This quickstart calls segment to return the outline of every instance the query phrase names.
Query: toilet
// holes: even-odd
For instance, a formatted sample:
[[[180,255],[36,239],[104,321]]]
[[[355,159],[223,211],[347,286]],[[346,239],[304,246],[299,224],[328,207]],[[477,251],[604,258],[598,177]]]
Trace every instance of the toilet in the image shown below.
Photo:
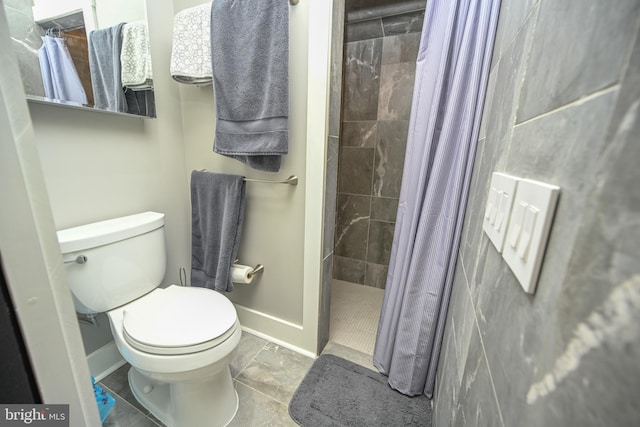
[[[76,311],[83,314],[107,313],[115,342],[123,358],[132,366],[128,374],[129,384],[136,399],[157,418],[170,427],[225,426],[232,420],[238,410],[238,397],[232,381],[229,365],[240,341],[241,329],[234,306],[224,295],[210,289],[172,285],[165,288],[159,287],[166,271],[166,253],[164,231],[164,215],[156,212],[145,212],[58,231],[57,235],[67,271]]]

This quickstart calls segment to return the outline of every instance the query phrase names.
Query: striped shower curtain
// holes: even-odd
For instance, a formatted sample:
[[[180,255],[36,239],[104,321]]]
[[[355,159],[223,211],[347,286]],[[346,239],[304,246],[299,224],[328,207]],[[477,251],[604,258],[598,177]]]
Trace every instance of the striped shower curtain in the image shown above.
[[[374,353],[374,364],[379,371],[388,376],[391,387],[407,395],[425,394],[432,397],[438,360],[459,245],[484,100],[499,9],[500,0],[428,0],[418,58],[402,184],[388,275]]]
[[[46,35],[42,37],[43,45],[38,51],[38,55],[45,93],[46,97],[55,100],[72,102],[83,105],[87,104],[87,97],[79,76],[70,53],[63,38]]]

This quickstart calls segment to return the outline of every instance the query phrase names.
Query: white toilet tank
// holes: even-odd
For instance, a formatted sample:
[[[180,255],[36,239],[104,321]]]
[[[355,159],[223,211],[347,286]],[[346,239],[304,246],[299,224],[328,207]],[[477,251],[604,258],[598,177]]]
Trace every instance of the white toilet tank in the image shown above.
[[[145,212],[137,214],[84,225],[58,231],[57,234],[77,312],[85,314],[105,312],[130,302],[153,290],[162,282],[166,269],[166,253],[164,231],[164,214],[153,212]]]

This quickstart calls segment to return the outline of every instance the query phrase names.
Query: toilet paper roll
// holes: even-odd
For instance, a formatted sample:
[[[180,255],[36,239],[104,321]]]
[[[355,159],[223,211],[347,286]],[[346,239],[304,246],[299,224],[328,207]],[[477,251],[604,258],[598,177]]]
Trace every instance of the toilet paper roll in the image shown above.
[[[253,267],[237,264],[233,264],[231,270],[231,278],[233,283],[246,284],[251,284],[254,278],[254,275],[250,273],[253,271]]]

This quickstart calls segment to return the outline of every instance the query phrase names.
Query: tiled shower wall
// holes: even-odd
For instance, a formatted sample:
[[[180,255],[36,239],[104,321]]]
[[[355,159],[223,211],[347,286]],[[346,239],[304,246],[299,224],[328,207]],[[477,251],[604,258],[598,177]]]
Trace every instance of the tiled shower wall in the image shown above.
[[[333,278],[384,289],[387,274],[402,175],[415,72],[415,66],[425,8],[406,12],[401,2],[384,8],[385,16],[373,18],[361,9],[356,15],[367,19],[354,22],[347,21],[345,34],[341,132],[340,141],[337,205],[333,273]]]
[[[640,33],[640,0],[619,0],[614,7],[598,0],[502,0],[497,35],[459,254],[440,359],[434,403],[434,426],[639,426],[640,354],[640,177]],[[492,170],[559,185],[560,196],[535,296],[524,293],[512,272],[481,229]]]

